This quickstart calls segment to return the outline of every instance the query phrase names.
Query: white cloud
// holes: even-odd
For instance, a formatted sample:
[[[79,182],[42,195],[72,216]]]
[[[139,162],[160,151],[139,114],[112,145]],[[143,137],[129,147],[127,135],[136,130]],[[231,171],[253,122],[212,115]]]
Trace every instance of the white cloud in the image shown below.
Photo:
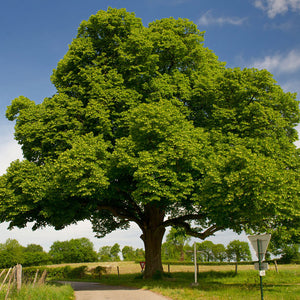
[[[255,7],[256,7],[263,10],[267,12],[267,13],[270,18],[274,18],[276,15],[285,13],[289,10],[295,11],[299,11],[300,13],[300,0],[255,0],[254,3]]]
[[[278,74],[287,73],[292,73],[296,72],[300,70],[300,50],[291,50],[288,54],[284,55],[285,54],[278,54],[271,56],[267,56],[262,59],[257,60],[253,62],[252,61],[251,67],[252,66],[259,69],[266,69],[270,71]]]
[[[11,141],[0,145],[0,155],[1,159],[0,170],[0,174],[3,174],[9,166],[11,162],[17,159],[21,159],[20,160],[23,158],[21,149],[19,145],[18,145],[16,141]]]
[[[13,124],[7,121],[8,122],[1,122],[0,125],[0,141],[1,139],[0,148],[0,159],[1,157],[0,166],[0,175],[4,173],[9,166],[11,162],[17,159],[23,159],[22,151],[20,146],[14,138],[13,131]]]
[[[210,11],[208,11],[199,18],[197,23],[199,24],[197,25],[205,25],[203,26],[212,25],[217,25],[221,26],[226,24],[238,26],[242,25],[246,20],[246,18],[230,17],[214,17]]]

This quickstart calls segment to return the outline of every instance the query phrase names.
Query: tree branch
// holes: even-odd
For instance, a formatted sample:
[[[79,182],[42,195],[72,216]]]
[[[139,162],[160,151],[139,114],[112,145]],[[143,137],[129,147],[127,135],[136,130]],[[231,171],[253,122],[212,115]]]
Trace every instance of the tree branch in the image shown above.
[[[135,215],[124,208],[114,206],[104,205],[100,205],[96,208],[99,210],[107,210],[111,212],[115,217],[117,217],[125,219],[129,221],[133,221],[134,222],[141,227],[142,225],[142,223],[140,219],[135,216]]]
[[[206,216],[205,214],[188,214],[183,216],[182,216],[171,219],[166,220],[162,225],[165,226],[165,227],[174,225],[178,225],[183,222],[190,220],[201,220],[207,217]]]
[[[203,232],[200,233],[196,231],[192,228],[191,228],[190,224],[183,222],[177,225],[185,229],[186,234],[195,237],[197,237],[203,240],[207,237],[212,235],[216,232],[223,229],[225,228],[219,226],[213,225],[207,229]]]

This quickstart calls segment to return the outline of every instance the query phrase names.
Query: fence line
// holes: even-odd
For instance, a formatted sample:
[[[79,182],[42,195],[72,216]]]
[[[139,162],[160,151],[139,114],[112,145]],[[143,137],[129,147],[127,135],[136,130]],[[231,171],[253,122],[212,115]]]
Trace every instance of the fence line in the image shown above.
[[[2,283],[0,287],[0,292],[1,290],[5,284],[9,276],[9,280],[7,286],[7,290],[5,298],[5,300],[7,300],[11,289],[14,284],[16,284],[17,289],[19,292],[22,286],[22,265],[19,264],[12,268],[9,268]],[[40,285],[44,284],[47,276],[47,270],[44,270],[39,280],[37,282],[38,276],[38,274],[39,270],[37,269],[34,279],[33,283],[33,287],[36,283]],[[5,268],[0,274],[0,279],[2,276],[6,271],[6,269]]]
[[[7,277],[8,277],[10,272],[12,268],[9,268],[9,269],[0,287],[0,292],[2,288],[6,281]]]

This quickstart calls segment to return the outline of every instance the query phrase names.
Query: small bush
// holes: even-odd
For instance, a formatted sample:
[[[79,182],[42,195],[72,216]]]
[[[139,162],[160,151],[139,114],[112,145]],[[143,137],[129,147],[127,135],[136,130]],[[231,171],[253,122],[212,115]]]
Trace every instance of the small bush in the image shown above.
[[[98,266],[90,270],[92,275],[94,278],[98,278],[100,279],[102,275],[107,273],[107,269],[106,267]]]
[[[80,279],[84,278],[86,274],[87,268],[87,266],[82,266],[74,268],[71,269],[70,267],[69,273],[67,275],[68,278],[75,279],[79,278]]]

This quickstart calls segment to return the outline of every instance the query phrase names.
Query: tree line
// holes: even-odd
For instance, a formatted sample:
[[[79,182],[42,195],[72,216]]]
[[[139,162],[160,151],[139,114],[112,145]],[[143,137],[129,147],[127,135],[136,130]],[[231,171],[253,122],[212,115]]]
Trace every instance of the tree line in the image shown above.
[[[145,253],[144,249],[138,248],[136,249],[131,246],[125,245],[122,249],[118,242],[111,246],[106,245],[99,248],[98,252],[94,250],[94,244],[87,238],[79,238],[66,241],[55,241],[51,246],[49,252],[44,251],[42,246],[35,244],[29,244],[25,247],[21,245],[16,239],[7,239],[5,243],[0,243],[0,268],[6,268],[16,264],[20,263],[24,266],[33,266],[53,264],[68,263],[122,261],[141,261],[145,260]],[[196,244],[198,262],[219,262],[232,261],[236,262],[247,261],[251,261],[251,254],[248,243],[238,240],[234,240],[229,242],[226,247],[222,244],[215,244],[210,241],[204,241]],[[162,260],[166,262],[171,261],[191,262],[194,258],[194,248],[190,237],[184,234],[182,230],[171,228],[161,249],[162,256]],[[266,259],[270,259],[270,253],[280,255],[280,261],[284,263],[299,262],[299,253],[297,245],[275,249],[271,242],[268,253],[266,255]]]
[[[99,248],[98,252],[94,250],[94,245],[88,238],[79,238],[66,241],[55,241],[51,246],[49,252],[44,251],[43,247],[37,244],[29,244],[25,247],[20,244],[16,239],[7,239],[5,243],[0,244],[0,268],[6,268],[19,263],[25,266],[33,266],[50,264],[71,263],[92,262],[101,261],[105,262],[110,261],[121,261],[122,258],[125,261],[141,261],[145,260],[145,253],[143,249],[138,248],[136,249],[131,246],[126,245],[121,249],[120,245],[116,243],[112,246],[104,246]],[[205,241],[201,243],[197,243],[197,249],[198,253],[197,258],[198,261],[207,262],[217,261],[222,262],[226,260],[243,261],[251,261],[251,254],[249,248],[248,243],[236,240],[229,243],[226,249],[223,244],[215,244],[210,241]],[[193,261],[193,247],[187,243],[182,244],[181,241],[185,239],[179,239],[169,240],[173,235],[172,229],[167,236],[167,241],[162,245],[163,260],[168,261],[172,260],[185,261]]]
[[[197,261],[202,262],[216,262],[233,261],[237,262],[244,261],[251,261],[251,254],[249,246],[247,242],[240,241],[238,240],[230,241],[226,248],[223,244],[215,244],[211,241],[204,241],[200,243],[196,243],[197,257]],[[189,261],[193,261],[194,251],[194,246],[189,244],[191,238],[185,234],[183,230],[179,229],[171,228],[171,229],[166,237],[166,241],[162,245],[162,259],[166,261],[168,260]]]
[[[124,260],[144,260],[145,254],[143,249],[135,249],[130,246],[125,246],[121,249],[120,245],[116,243],[112,246],[104,246],[100,248],[98,252],[94,250],[94,244],[87,238],[80,238],[78,239],[73,239],[66,241],[55,241],[51,246],[49,252],[44,251],[43,247],[37,244],[29,244],[25,247],[20,244],[16,239],[7,239],[5,243],[0,243],[0,268],[7,268],[19,263],[20,263],[24,266],[34,266],[51,264],[70,263],[92,262],[101,261],[121,261],[121,253]]]
[[[233,261],[237,262],[244,261],[251,261],[251,254],[248,243],[238,240],[234,240],[229,242],[226,247],[222,244],[215,244],[210,241],[204,241],[200,243],[196,243],[197,255],[197,261],[202,262],[216,262]],[[187,235],[182,229],[171,228],[171,229],[166,237],[166,241],[162,245],[162,258],[164,261],[168,260],[191,261],[193,258],[194,249],[193,245],[190,245],[191,237]],[[299,245],[292,241],[284,243],[278,239],[278,235],[273,235],[265,256],[266,260],[271,260],[271,254],[276,257],[279,262],[284,263],[300,263],[300,258]]]

